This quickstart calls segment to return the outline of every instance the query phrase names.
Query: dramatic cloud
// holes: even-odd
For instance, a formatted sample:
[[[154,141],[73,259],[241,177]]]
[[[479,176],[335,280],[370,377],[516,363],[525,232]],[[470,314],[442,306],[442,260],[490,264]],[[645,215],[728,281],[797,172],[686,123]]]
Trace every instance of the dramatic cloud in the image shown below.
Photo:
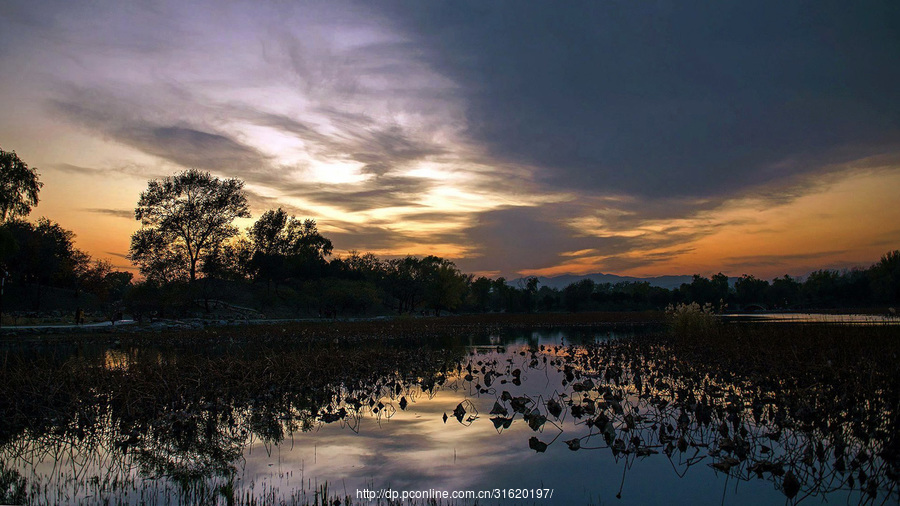
[[[900,7],[890,2],[787,4],[780,2],[550,2],[264,1],[224,0],[77,3],[15,0],[0,6],[0,98],[4,105],[0,140],[37,166],[45,168],[41,210],[55,216],[77,209],[109,226],[126,226],[125,211],[149,180],[192,167],[243,180],[255,215],[280,206],[300,217],[314,217],[340,253],[353,249],[385,255],[436,254],[453,258],[466,270],[507,275],[602,271],[626,274],[681,274],[722,268],[804,269],[816,262],[850,263],[900,246],[900,231],[870,223],[869,215],[900,188]],[[127,250],[127,230],[119,243],[96,245],[97,251]],[[85,223],[87,241],[109,236]],[[92,191],[57,190],[71,186]]]
[[[726,263],[725,266],[729,268],[754,267],[764,266],[765,267],[782,265],[786,262],[799,260],[806,261],[815,260],[842,255],[848,253],[847,249],[809,253],[786,255],[756,255],[729,257],[725,259]]]
[[[462,262],[461,264],[474,270],[481,270],[475,267],[483,265],[478,258],[491,258],[490,267],[504,273],[516,272],[522,265],[537,266],[552,266],[558,259],[557,252],[583,247],[594,242],[575,237],[558,223],[559,216],[554,216],[549,209],[542,207],[516,207],[483,213],[467,232],[468,241],[476,246],[477,258]]]
[[[464,1],[460,2],[389,2],[392,16],[420,43],[437,69],[460,84],[466,95],[469,132],[498,157],[542,167],[545,180],[569,188],[613,190],[656,197],[710,195],[815,169],[822,164],[861,158],[900,147],[900,87],[900,10],[895,2],[822,2],[811,5],[776,1],[668,2],[661,3]]]

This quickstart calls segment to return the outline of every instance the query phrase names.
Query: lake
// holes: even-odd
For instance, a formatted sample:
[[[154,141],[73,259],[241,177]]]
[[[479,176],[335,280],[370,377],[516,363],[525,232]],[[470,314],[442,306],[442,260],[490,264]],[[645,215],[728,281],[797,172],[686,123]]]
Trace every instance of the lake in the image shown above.
[[[851,325],[900,325],[900,317],[887,315],[871,314],[833,314],[788,312],[786,313],[731,313],[721,315],[724,319],[737,322],[780,323],[805,323]]]
[[[368,497],[439,497],[459,491],[494,494],[478,504],[666,504],[897,503],[897,476],[896,391],[881,389],[862,401],[870,404],[857,414],[843,404],[849,392],[812,386],[803,379],[760,377],[684,352],[657,331],[600,327],[466,331],[434,339],[361,340],[347,345],[329,340],[303,344],[236,344],[205,349],[200,346],[65,346],[53,353],[32,349],[11,364],[8,351],[3,372],[20,367],[20,395],[35,397],[22,403],[4,401],[11,420],[0,440],[5,498],[47,504],[93,504],[100,500],[124,504],[178,503],[241,504],[315,503],[321,495],[355,504],[375,504]],[[36,393],[36,384],[54,391]],[[443,501],[468,505],[475,501]]]

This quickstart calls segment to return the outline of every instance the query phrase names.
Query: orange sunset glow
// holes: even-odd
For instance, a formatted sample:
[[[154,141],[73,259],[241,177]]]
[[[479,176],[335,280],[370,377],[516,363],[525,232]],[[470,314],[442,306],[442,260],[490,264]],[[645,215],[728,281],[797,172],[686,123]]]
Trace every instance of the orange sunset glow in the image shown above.
[[[3,7],[0,146],[38,169],[44,186],[29,219],[45,216],[76,233],[76,246],[120,269],[135,270],[127,256],[131,234],[140,227],[132,212],[147,181],[193,168],[244,181],[253,217],[237,223],[243,230],[268,209],[282,207],[299,217],[315,219],[340,256],[356,250],[384,257],[433,254],[451,259],[466,272],[511,278],[604,272],[635,276],[726,273],[762,276],[803,275],[814,269],[867,266],[900,244],[900,160],[896,81],[895,49],[884,41],[897,35],[866,16],[835,31],[831,44],[821,43],[819,28],[748,17],[747,25],[773,23],[769,40],[760,41],[741,30],[709,30],[675,13],[649,37],[609,38],[605,26],[643,26],[640,13],[599,12],[593,24],[563,13],[572,42],[547,27],[495,32],[490,17],[436,29],[417,10],[354,2],[281,4],[234,1],[221,8],[213,2],[160,2],[151,6],[111,3],[83,8],[63,2],[12,3]]]

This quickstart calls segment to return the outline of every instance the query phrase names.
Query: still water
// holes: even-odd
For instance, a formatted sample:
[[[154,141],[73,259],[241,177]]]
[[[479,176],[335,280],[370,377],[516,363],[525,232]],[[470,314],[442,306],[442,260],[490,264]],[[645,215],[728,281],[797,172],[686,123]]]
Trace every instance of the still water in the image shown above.
[[[772,323],[789,323],[856,325],[900,325],[900,317],[893,315],[869,314],[834,314],[812,313],[794,313],[732,313],[721,315],[725,320],[737,322]]]
[[[342,370],[339,375],[312,381],[316,388],[286,396],[274,386],[259,389],[261,380],[229,387],[228,402],[201,396],[183,404],[171,400],[140,413],[130,404],[116,407],[101,383],[88,389],[93,397],[76,400],[77,413],[61,413],[44,423],[4,433],[0,453],[4,473],[0,488],[7,502],[58,504],[156,504],[205,502],[209,504],[315,502],[321,494],[363,505],[372,494],[437,494],[464,491],[525,495],[527,499],[481,499],[478,504],[763,504],[804,503],[896,503],[898,496],[896,472],[876,453],[886,442],[869,436],[856,437],[830,415],[818,418],[778,404],[790,401],[769,384],[693,371],[655,344],[625,344],[635,331],[555,329],[460,337],[437,352],[399,344],[387,354],[398,361],[373,373]],[[187,352],[108,349],[97,355],[77,359],[90,364],[90,375],[152,373],[159,364],[195,367]],[[246,363],[269,368],[272,375],[291,374],[272,357]],[[183,397],[205,388],[201,374]],[[380,343],[372,353],[380,363],[387,361]],[[469,505],[474,501],[444,501]]]

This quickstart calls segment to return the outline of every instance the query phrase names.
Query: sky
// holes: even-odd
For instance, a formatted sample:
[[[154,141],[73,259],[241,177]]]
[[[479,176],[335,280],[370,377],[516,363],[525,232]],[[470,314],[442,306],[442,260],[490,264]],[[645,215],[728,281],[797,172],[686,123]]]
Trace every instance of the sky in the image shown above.
[[[900,244],[900,3],[888,1],[633,2],[629,1],[231,1],[95,1],[6,0],[0,4],[0,144],[39,171],[44,185],[31,219],[44,215],[76,233],[76,246],[126,269],[130,236],[139,226],[132,212],[148,181],[194,168],[243,181],[254,218],[279,206],[300,218],[314,218],[340,255],[352,249],[381,256],[434,254],[452,259],[467,273],[509,277],[603,272],[636,276],[724,273],[768,278],[818,269],[868,266]]]

